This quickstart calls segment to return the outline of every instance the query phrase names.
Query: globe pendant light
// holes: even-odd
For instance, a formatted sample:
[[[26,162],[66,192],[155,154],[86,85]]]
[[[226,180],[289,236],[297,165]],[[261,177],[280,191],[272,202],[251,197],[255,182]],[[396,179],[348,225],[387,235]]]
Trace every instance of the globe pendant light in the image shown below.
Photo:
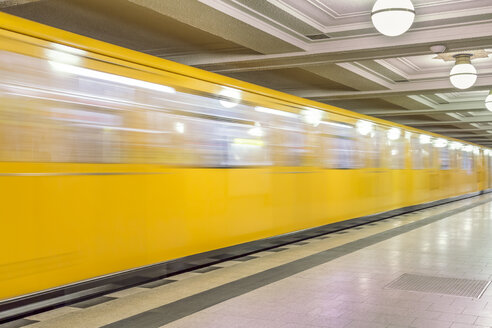
[[[387,36],[397,36],[402,34],[408,30],[413,23],[415,16],[414,6],[410,0],[377,0],[372,9],[371,18],[376,29],[381,33]]]
[[[492,111],[492,92],[491,90],[485,101],[486,107],[489,111]]]
[[[474,85],[477,79],[477,72],[475,68],[471,63],[471,54],[460,54],[455,56],[456,62],[450,73],[450,78],[451,82],[456,88],[461,89],[467,89]]]

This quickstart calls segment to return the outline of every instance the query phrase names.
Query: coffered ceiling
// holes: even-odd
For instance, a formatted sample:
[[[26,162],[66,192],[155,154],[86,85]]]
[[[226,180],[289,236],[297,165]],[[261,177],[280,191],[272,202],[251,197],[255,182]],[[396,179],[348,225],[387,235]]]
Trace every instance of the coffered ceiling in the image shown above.
[[[416,11],[416,19],[410,31],[399,37],[387,37],[379,34],[372,26],[370,12],[375,0],[95,0],[0,0],[0,9],[6,12],[98,39],[282,91],[363,113],[470,141],[492,146],[492,114],[485,109],[484,100],[492,86],[492,0],[413,0]],[[434,45],[445,45],[449,52],[479,50],[489,57],[472,60],[480,75],[475,86],[465,91],[456,90],[449,81],[449,72],[454,63],[436,59],[430,48]]]

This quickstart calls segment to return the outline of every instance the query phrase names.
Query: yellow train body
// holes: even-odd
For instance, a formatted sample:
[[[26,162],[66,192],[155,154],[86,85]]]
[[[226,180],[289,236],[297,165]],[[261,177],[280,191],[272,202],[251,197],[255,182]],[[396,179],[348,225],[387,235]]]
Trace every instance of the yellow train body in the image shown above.
[[[57,130],[42,130],[40,134],[34,120],[24,127],[35,135],[28,141],[36,150],[26,153],[24,148],[12,149],[7,139],[0,137],[0,172],[2,225],[0,243],[2,254],[0,261],[0,301],[118,272],[269,237],[390,210],[485,190],[491,187],[489,180],[489,160],[482,148],[469,153],[471,166],[464,168],[462,151],[451,151],[449,167],[442,169],[438,148],[430,146],[429,162],[416,170],[411,140],[424,132],[278,92],[149,56],[0,13],[0,55],[11,54],[48,61],[47,50],[57,49],[54,45],[63,45],[82,51],[80,67],[172,87],[185,93],[214,96],[225,87],[241,90],[244,103],[296,113],[308,107],[325,111],[332,121],[353,126],[360,120],[372,121],[382,132],[394,127],[402,130],[403,164],[397,169],[390,169],[391,148],[385,140],[377,156],[380,163],[372,166],[364,156],[357,159],[359,165],[349,169],[321,166],[317,153],[322,148],[302,153],[302,165],[280,165],[283,161],[270,160],[274,164],[231,167],[205,167],[178,164],[195,155],[191,152],[163,151],[169,160],[163,164],[153,157],[138,132],[150,128],[139,122],[139,108],[125,111],[129,126],[125,132],[132,141],[121,162],[76,162],[56,161],[42,145],[61,142]],[[3,112],[8,107],[30,113],[30,109],[50,107],[51,100],[36,95],[27,100],[0,92]],[[313,126],[305,130],[305,148],[317,145],[320,139]],[[64,98],[69,110],[74,110],[74,103]],[[277,143],[281,145],[286,142],[279,131]],[[133,156],[150,160],[133,161]],[[4,126],[11,124],[3,115]],[[425,132],[431,137],[449,139]],[[275,156],[282,157],[283,153],[279,150]],[[235,142],[251,142],[238,138]],[[3,66],[1,70],[17,69]]]

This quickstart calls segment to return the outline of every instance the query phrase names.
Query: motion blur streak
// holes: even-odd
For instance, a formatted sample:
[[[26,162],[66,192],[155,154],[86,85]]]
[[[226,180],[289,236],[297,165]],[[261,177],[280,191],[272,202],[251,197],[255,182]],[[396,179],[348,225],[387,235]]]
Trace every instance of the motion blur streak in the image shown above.
[[[0,233],[0,247],[5,250],[0,259],[0,299],[4,300],[84,280],[260,239],[398,208],[490,189],[490,151],[479,147],[295,97],[61,31],[0,13],[0,183],[2,187],[2,229]]]

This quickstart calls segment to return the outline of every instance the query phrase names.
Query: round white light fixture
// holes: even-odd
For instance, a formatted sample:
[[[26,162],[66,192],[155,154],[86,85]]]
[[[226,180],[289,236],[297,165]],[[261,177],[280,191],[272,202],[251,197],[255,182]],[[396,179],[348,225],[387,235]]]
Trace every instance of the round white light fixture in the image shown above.
[[[492,111],[492,92],[491,90],[485,101],[486,108],[490,111]]]
[[[452,69],[450,73],[450,78],[451,82],[456,88],[461,89],[467,89],[474,85],[477,79],[477,71],[471,63],[471,54],[460,54],[455,56],[456,60],[456,64]]]
[[[377,0],[372,9],[371,18],[376,29],[381,33],[387,36],[397,36],[403,34],[410,28],[413,23],[415,16],[414,6],[410,0]]]

